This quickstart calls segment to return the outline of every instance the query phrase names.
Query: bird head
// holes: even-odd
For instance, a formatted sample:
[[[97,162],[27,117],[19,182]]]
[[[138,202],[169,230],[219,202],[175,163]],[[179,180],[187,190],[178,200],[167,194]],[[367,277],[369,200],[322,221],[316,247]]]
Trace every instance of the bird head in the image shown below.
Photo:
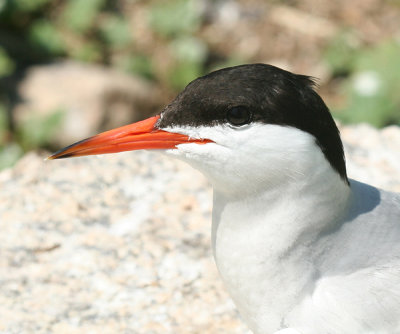
[[[251,192],[295,181],[301,182],[316,173],[322,173],[323,167],[331,169],[338,177],[347,182],[346,170],[343,149],[338,130],[326,105],[314,89],[314,81],[308,76],[294,74],[270,65],[260,64],[249,64],[218,70],[193,81],[158,115],[142,121],[102,133],[69,146],[51,155],[48,159],[52,159],[144,149],[156,149],[186,161],[204,173],[219,191],[228,193],[243,192],[245,188]]]

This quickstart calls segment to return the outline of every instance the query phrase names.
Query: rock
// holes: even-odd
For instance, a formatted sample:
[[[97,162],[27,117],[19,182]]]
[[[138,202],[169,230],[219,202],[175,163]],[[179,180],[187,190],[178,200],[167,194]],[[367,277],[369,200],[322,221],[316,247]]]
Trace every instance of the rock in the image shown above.
[[[181,162],[172,160],[153,152],[130,152],[116,155],[43,162],[43,157],[33,153],[27,155],[13,168],[0,173],[0,255],[0,275],[1,279],[0,302],[0,332],[11,333],[33,332],[44,333],[245,333],[245,325],[241,323],[218,277],[210,251],[211,188],[201,174]],[[194,322],[193,314],[200,314]]]
[[[63,113],[63,121],[60,129],[54,139],[55,145],[62,146],[94,134],[100,131],[140,120],[154,114],[159,111],[162,105],[159,90],[153,85],[143,79],[127,75],[101,66],[79,63],[71,61],[67,61],[46,65],[32,67],[27,73],[26,77],[18,89],[22,102],[15,107],[14,116],[16,122],[26,122],[36,117],[43,117],[58,111]]]
[[[143,151],[96,157],[79,158],[54,161],[43,161],[43,156],[31,153],[22,158],[15,167],[0,173],[0,275],[1,279],[0,300],[0,333],[6,333],[190,333],[248,333],[223,287],[212,258],[210,247],[210,229],[212,198],[211,188],[202,175],[183,163],[152,152]],[[387,189],[400,191],[400,127],[391,127],[379,131],[368,126],[341,127],[347,155],[349,176]]]
[[[363,182],[385,189],[400,192],[400,131],[398,126],[390,126],[380,131],[367,124],[349,126],[341,127],[341,134],[344,142],[345,152],[347,159],[347,168],[349,176]]]

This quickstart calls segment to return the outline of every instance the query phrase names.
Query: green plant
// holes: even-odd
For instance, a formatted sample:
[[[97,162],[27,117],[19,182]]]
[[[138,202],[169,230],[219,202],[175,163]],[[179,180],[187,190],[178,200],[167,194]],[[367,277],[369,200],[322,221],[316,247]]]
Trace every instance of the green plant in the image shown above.
[[[47,146],[55,133],[61,125],[64,114],[61,110],[44,117],[32,117],[24,121],[17,125],[16,133],[14,135],[13,141],[10,141],[8,137],[11,135],[8,128],[8,124],[5,107],[0,104],[0,170],[11,166],[27,151],[40,147]]]
[[[148,77],[153,77],[151,61],[145,58],[144,54],[136,50],[126,14],[123,10],[124,0],[109,1],[105,0],[0,0],[0,27],[1,33],[0,40],[7,42],[0,45],[0,77],[11,76],[16,73],[38,63],[48,62],[58,58],[69,58],[115,66],[131,73],[139,74]],[[4,96],[0,96],[0,141],[1,159],[8,162],[0,164],[2,167],[7,166],[25,151],[47,145],[52,133],[57,129],[62,118],[61,114],[57,113],[49,118],[31,119],[27,122],[17,123],[13,129],[8,128],[8,124],[5,120]],[[7,144],[4,142],[7,136]]]
[[[55,133],[59,128],[61,126],[64,115],[63,110],[59,110],[43,117],[31,117],[25,120],[18,125],[17,132],[17,140],[20,145],[24,151],[27,151],[38,147],[42,147],[48,144]]]
[[[23,154],[24,153],[20,146],[16,143],[14,142],[4,146],[0,146],[0,170],[13,166]]]
[[[4,105],[0,104],[0,146],[3,146],[5,143],[6,135],[8,127],[7,125],[8,121],[7,123],[6,107],[5,109]]]
[[[148,79],[154,79],[154,74],[153,65],[150,57],[140,54],[135,54],[131,55],[127,54],[116,61],[116,67],[126,72],[134,74],[138,74]]]
[[[87,42],[82,44],[70,50],[70,52],[69,56],[74,59],[81,61],[90,63],[91,62],[98,63],[96,62],[101,62],[103,52],[102,47],[99,42],[93,41],[89,41]]]
[[[182,89],[185,86],[191,81],[197,77],[203,74],[203,69],[201,65],[196,63],[188,62],[189,63],[183,62],[178,62],[175,66],[170,68],[168,75],[169,85],[170,83],[171,87],[177,91]]]
[[[8,55],[4,49],[0,45],[0,79],[2,76],[6,76],[10,74],[14,71],[15,66],[14,62]]]
[[[2,11],[3,12],[11,13],[12,12],[33,12],[38,10],[42,7],[48,3],[52,1],[53,0],[2,0],[0,3],[0,15]]]
[[[196,37],[190,36],[180,36],[170,42],[170,49],[176,61],[175,65],[169,70],[168,80],[173,89],[180,90],[188,84],[192,80],[204,73],[204,63],[208,54],[208,50],[206,44]]]
[[[198,76],[204,74],[205,70],[205,63],[208,56],[208,48],[206,44],[196,36],[196,32],[199,30],[201,22],[201,12],[197,2],[193,0],[176,0],[167,2],[157,2],[151,7],[149,21],[150,25],[155,32],[163,38],[167,40],[170,53],[172,55],[173,61],[167,74],[167,80],[170,87],[177,91],[181,89]]]
[[[356,35],[352,31],[348,30],[343,30],[336,36],[332,39],[324,51],[323,56],[326,63],[327,63],[334,75],[341,75],[350,73],[353,69],[360,49],[360,44]]]
[[[201,36],[203,9],[201,2],[194,0],[156,0],[147,2],[124,0],[0,0],[0,41],[7,40],[0,48],[0,77],[21,73],[31,66],[65,58],[111,66],[126,72],[162,82],[167,86],[167,90],[179,91],[190,81],[203,74],[215,65],[215,61],[210,61],[210,51],[207,44]],[[7,122],[3,122],[6,130],[0,130],[7,134],[8,140],[7,149],[4,140],[0,142],[1,150],[12,160],[24,151],[48,145],[52,132],[56,130],[62,118],[58,113],[54,118],[32,119],[7,129]],[[138,25],[133,20],[136,9],[147,11],[147,21]],[[145,39],[139,31],[134,31],[135,27],[143,28],[143,23],[147,23]],[[155,44],[157,44],[157,55],[153,54]],[[218,54],[215,59],[225,59]]]
[[[0,8],[0,26],[6,37],[12,41],[9,45],[25,45],[24,54],[20,55],[25,63],[30,61],[34,62],[48,61],[57,57],[67,57],[90,62],[97,62],[112,66],[116,54],[120,57],[129,54],[135,53],[132,35],[127,19],[122,11],[116,10],[123,1],[118,0],[115,9],[111,6],[109,1],[103,0],[68,0],[64,1],[46,0],[8,0]],[[0,66],[3,58],[0,53]]]
[[[100,31],[104,39],[111,47],[118,48],[122,48],[130,45],[132,38],[128,22],[121,16],[114,15],[110,15],[103,20],[100,25]]]
[[[399,63],[400,55],[400,42],[394,41],[387,41],[373,47],[363,48],[357,50],[353,50],[350,55],[346,57],[338,58],[335,64],[336,72],[349,72],[348,77],[341,82],[341,92],[345,97],[347,102],[345,107],[335,109],[335,116],[343,121],[348,123],[367,122],[377,127],[382,127],[391,124],[396,124],[400,125],[400,69]],[[333,52],[331,48],[331,54],[340,54],[339,50]]]
[[[0,170],[12,166],[25,152],[39,147],[43,147],[49,144],[51,139],[62,123],[64,112],[60,110],[52,113],[48,116],[42,117],[32,117],[18,124],[14,137],[14,141],[9,141],[10,131],[9,133],[8,124],[5,107],[0,104]]]
[[[65,45],[62,37],[60,33],[54,25],[50,21],[43,19],[39,20],[36,20],[32,25],[29,31],[29,37],[31,42],[36,46],[50,54],[57,55],[63,54],[66,50],[65,49]]]
[[[97,16],[101,10],[105,2],[104,0],[69,0],[66,5],[61,15],[63,23],[66,26],[78,33],[84,33],[88,31],[94,24],[95,20]]]
[[[184,34],[191,34],[197,31],[200,26],[201,16],[196,2],[193,0],[176,0],[170,1],[156,2],[152,7],[150,13],[150,25],[157,33],[165,37],[173,37]]]

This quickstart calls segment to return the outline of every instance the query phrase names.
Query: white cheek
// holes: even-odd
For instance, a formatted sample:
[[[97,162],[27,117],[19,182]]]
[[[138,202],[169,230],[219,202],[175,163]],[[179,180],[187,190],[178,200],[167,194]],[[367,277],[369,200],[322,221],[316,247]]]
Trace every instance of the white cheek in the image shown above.
[[[191,138],[200,139],[210,139],[216,143],[199,144],[193,143],[183,144],[177,145],[175,149],[167,150],[166,153],[175,157],[186,161],[199,169],[203,169],[200,167],[220,165],[226,163],[230,156],[232,151],[228,145],[229,134],[227,131],[226,126],[215,126],[211,127],[198,127],[194,128],[190,127],[170,128],[162,129],[164,130],[177,133],[181,133],[187,135]]]
[[[296,179],[312,171],[314,167],[323,163],[324,156],[316,144],[313,136],[296,128],[256,123],[239,128],[233,128],[223,125],[209,127],[187,128],[177,128],[165,129],[171,132],[183,133],[193,138],[210,139],[216,143],[199,144],[193,143],[178,145],[176,149],[166,151],[166,153],[185,161],[206,175],[215,187],[223,188],[241,189],[245,183],[248,189],[257,188],[263,189]]]
[[[185,161],[192,165],[194,167],[206,173],[208,169],[213,169],[217,167],[225,164],[229,161],[231,154],[231,150],[223,146],[214,143],[200,144],[192,143],[187,144],[183,144],[177,145],[176,149],[171,149],[166,151],[167,154],[175,157]]]

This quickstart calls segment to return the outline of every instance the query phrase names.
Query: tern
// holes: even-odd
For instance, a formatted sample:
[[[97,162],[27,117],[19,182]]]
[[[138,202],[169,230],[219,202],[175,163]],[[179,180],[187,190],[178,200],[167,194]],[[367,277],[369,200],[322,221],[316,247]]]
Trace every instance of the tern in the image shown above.
[[[338,129],[327,107],[315,90],[314,80],[308,76],[295,74],[267,64],[248,64],[218,70],[193,81],[158,115],[139,122],[102,133],[69,146],[53,154],[52,159],[143,149],[161,150],[168,155],[184,160],[203,173],[210,181],[213,187],[212,238],[213,255],[221,277],[243,319],[255,334],[373,334],[387,334],[400,333],[400,196],[348,178],[343,148]]]

